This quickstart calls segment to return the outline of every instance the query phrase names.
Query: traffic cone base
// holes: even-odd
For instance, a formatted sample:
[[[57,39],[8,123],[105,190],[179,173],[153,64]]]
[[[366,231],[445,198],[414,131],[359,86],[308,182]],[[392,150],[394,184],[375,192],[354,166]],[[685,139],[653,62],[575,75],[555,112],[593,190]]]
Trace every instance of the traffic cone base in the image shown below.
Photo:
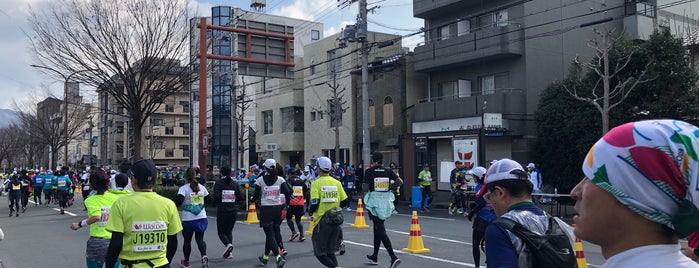
[[[369,228],[369,225],[367,225],[365,220],[364,211],[362,200],[363,199],[359,199],[355,217],[355,221],[353,224],[349,225],[354,228]]]
[[[431,251],[423,246],[424,245],[421,233],[417,211],[412,211],[411,223],[410,234],[407,247],[402,249],[402,251],[411,253],[416,254],[423,253],[427,253]]]
[[[302,222],[303,221],[310,219],[304,215],[301,217]]]
[[[259,220],[257,216],[255,204],[254,203],[249,205],[248,213],[247,214],[247,218],[245,222],[247,224],[254,224],[259,223]]]

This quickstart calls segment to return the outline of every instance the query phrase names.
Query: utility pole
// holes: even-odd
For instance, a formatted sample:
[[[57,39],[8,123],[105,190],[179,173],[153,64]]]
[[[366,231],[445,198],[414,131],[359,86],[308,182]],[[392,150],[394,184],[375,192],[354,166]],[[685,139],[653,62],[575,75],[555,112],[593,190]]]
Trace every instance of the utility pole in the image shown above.
[[[366,36],[367,36],[367,0],[359,0],[359,19],[357,23],[358,31],[358,39],[362,47],[361,51],[362,57],[361,59],[362,63],[362,107],[362,148],[363,168],[369,168],[371,163],[370,160],[370,142],[369,115],[368,78],[368,55],[370,47],[368,45]]]

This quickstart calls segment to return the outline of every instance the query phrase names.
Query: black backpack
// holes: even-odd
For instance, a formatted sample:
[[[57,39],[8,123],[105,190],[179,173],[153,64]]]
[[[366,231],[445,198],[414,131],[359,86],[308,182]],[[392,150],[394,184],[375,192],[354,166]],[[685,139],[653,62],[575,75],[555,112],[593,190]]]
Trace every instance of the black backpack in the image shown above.
[[[492,222],[510,231],[522,240],[533,256],[531,259],[533,260],[532,267],[543,268],[572,268],[577,267],[577,262],[575,252],[574,252],[569,238],[558,223],[553,217],[549,217],[549,226],[545,234],[541,235],[534,233],[521,224],[508,218],[501,217]]]

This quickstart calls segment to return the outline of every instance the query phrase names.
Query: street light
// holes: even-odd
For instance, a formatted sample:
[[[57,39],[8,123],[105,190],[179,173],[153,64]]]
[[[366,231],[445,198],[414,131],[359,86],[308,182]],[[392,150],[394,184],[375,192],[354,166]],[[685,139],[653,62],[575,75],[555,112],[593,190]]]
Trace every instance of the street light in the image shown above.
[[[67,76],[60,72],[55,69],[49,67],[37,65],[32,64],[31,67],[43,69],[52,71],[58,74],[64,78],[64,134],[66,138],[66,143],[64,147],[64,156],[65,165],[68,166],[68,142],[69,140],[68,129],[68,84],[72,76],[85,71],[92,71],[88,69],[76,71],[71,73]]]

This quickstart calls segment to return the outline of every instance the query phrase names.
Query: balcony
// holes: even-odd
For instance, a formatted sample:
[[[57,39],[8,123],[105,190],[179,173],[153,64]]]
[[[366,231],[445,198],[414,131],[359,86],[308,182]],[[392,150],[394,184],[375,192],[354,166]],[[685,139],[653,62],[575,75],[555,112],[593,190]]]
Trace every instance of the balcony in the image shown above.
[[[429,72],[458,67],[485,61],[490,61],[503,58],[520,56],[524,54],[524,32],[519,25],[508,25],[508,26],[489,28],[467,34],[452,37],[447,39],[431,42],[415,48],[414,58],[416,71]]]
[[[487,105],[486,112],[495,113],[501,113],[507,115],[517,114],[521,115],[526,113],[526,97],[523,89],[496,89],[497,93],[493,94],[472,96],[463,98],[455,98],[436,100],[421,102],[415,105],[415,122],[420,122],[471,117],[481,117],[483,101],[487,101]]]
[[[414,17],[424,19],[433,17],[448,13],[452,13],[456,11],[463,11],[470,8],[477,8],[482,6],[484,1],[476,1],[454,0],[413,0],[413,11]],[[506,3],[508,1],[500,0],[491,0],[487,3],[495,5],[500,4],[496,2]]]

